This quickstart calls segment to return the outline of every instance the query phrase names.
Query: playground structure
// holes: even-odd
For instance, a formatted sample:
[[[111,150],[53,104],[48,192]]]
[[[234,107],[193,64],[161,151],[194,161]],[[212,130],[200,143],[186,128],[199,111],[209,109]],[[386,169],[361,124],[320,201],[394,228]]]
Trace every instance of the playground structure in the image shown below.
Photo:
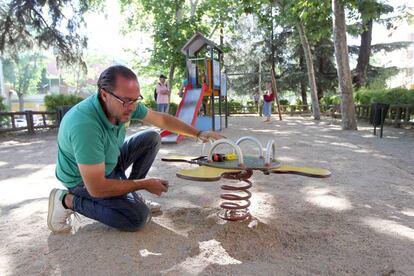
[[[227,128],[228,122],[226,83],[226,75],[221,72],[221,63],[223,56],[222,50],[216,44],[197,32],[187,42],[183,47],[181,51],[186,56],[187,74],[188,83],[185,88],[185,92],[179,105],[177,110],[176,117],[202,131],[211,130],[221,130],[223,126],[222,121],[224,114],[224,127]],[[161,132],[162,143],[178,143],[185,137],[165,130]],[[201,109],[204,111],[200,114]]]
[[[222,185],[221,187],[225,192],[219,196],[225,200],[220,206],[223,210],[218,214],[220,218],[231,221],[248,220],[251,216],[249,211],[251,192],[247,190],[252,187],[253,183],[249,178],[253,175],[253,171],[261,171],[266,175],[270,175],[270,173],[282,174],[293,174],[306,176],[323,178],[331,175],[330,171],[320,168],[296,167],[282,164],[276,160],[275,144],[274,140],[270,140],[267,144],[265,152],[259,140],[254,137],[249,136],[245,136],[234,142],[228,139],[221,139],[216,141],[212,144],[207,156],[169,156],[161,159],[162,161],[175,162],[185,162],[199,165],[199,167],[192,169],[180,170],[176,172],[177,177],[189,180],[198,181],[218,181],[222,178],[236,180],[244,183],[241,185]],[[232,148],[237,157],[237,159],[214,161],[215,149],[222,145],[227,145]],[[253,142],[257,147],[258,151],[258,155],[244,155],[239,145],[246,141]]]

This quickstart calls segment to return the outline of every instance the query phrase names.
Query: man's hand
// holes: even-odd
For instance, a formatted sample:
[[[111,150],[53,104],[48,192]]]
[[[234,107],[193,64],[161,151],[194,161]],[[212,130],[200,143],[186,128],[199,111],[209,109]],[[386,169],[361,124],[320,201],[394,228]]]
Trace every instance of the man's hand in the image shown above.
[[[165,180],[158,178],[146,178],[147,184],[145,188],[147,191],[158,196],[161,196],[162,193],[168,191],[169,184],[167,180]]]
[[[223,138],[227,138],[224,136],[219,134],[219,133],[212,131],[202,131],[198,137],[203,143],[209,142],[211,140],[218,140]]]

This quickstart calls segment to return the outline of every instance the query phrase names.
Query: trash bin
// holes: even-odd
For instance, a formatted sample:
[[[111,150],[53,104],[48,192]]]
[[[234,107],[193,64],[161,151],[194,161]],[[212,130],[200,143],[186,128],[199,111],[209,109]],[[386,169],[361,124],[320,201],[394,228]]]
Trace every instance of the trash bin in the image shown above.
[[[60,126],[60,123],[62,120],[64,116],[73,106],[65,105],[67,106],[59,106],[57,109],[57,120]]]
[[[380,125],[381,126],[380,137],[381,139],[383,135],[383,127],[386,115],[390,106],[389,104],[377,103],[373,103],[371,106],[370,123],[373,124],[374,128],[374,135],[376,135],[376,126]]]
[[[387,113],[390,106],[389,104],[379,103],[372,103],[371,106],[370,123],[375,126],[378,125],[383,125]]]

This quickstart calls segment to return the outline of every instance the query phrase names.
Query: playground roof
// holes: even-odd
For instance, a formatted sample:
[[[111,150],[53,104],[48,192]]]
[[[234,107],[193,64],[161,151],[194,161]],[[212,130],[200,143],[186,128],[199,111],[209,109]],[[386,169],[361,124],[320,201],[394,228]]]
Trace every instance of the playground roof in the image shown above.
[[[181,50],[184,55],[187,55],[187,49],[188,51],[190,56],[192,56],[204,47],[206,46],[210,46],[217,50],[218,52],[222,53],[222,50],[213,42],[205,37],[205,36],[198,32],[196,32],[187,42],[182,48]]]

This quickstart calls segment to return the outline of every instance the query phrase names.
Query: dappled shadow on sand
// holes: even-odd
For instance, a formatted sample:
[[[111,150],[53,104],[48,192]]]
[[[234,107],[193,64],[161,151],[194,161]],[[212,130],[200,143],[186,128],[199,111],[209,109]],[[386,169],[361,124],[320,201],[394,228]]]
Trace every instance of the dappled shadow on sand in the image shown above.
[[[362,127],[360,131],[342,132],[338,126],[328,122],[314,123],[311,119],[293,118],[261,125],[256,122],[257,118],[230,118],[230,128],[222,133],[232,139],[248,135],[256,136],[265,145],[269,139],[275,139],[277,146],[277,158],[285,164],[324,167],[332,171],[332,177],[325,179],[314,179],[290,175],[265,175],[258,173],[253,175],[254,184],[251,211],[258,221],[257,227],[249,228],[249,222],[223,223],[216,215],[220,192],[219,183],[194,182],[175,178],[176,169],[192,167],[187,164],[163,163],[158,159],[163,155],[174,154],[200,155],[201,146],[187,140],[178,145],[163,145],[150,174],[170,180],[170,191],[158,200],[162,203],[164,212],[140,232],[124,233],[84,218],[72,234],[49,234],[46,225],[47,200],[43,195],[36,199],[23,198],[17,201],[22,191],[16,190],[16,201],[1,205],[1,253],[0,264],[6,275],[35,274],[132,274],[159,275],[207,274],[260,275],[279,274],[386,275],[397,273],[412,275],[414,266],[413,240],[414,216],[412,179],[413,141],[410,137],[402,139],[390,138],[391,129],[382,141],[371,134],[371,129]],[[1,159],[0,168],[16,169],[15,173],[23,174],[21,165],[49,164],[54,161],[55,149],[48,149],[45,159],[32,155],[33,160],[23,162]],[[29,152],[17,152],[17,156],[35,153],[34,147],[50,145],[51,137],[45,144],[27,145]],[[25,182],[16,178],[9,178],[8,185],[15,181],[23,187]],[[0,152],[7,149],[11,155],[12,149],[0,146]],[[247,142],[246,150],[253,150]]]

